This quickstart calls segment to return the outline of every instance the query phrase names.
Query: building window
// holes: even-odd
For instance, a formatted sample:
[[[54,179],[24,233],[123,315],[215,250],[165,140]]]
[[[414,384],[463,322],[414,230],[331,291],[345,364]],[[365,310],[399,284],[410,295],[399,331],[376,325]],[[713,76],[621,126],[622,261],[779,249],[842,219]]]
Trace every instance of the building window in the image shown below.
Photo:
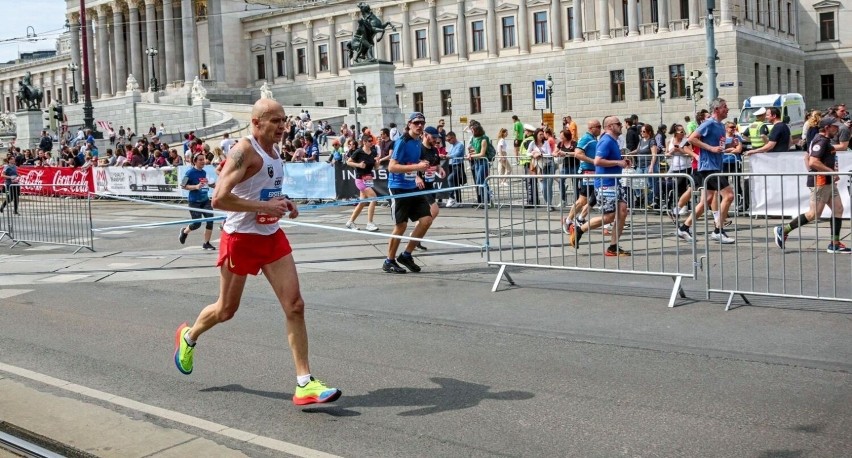
[[[481,98],[481,94],[480,87],[471,87],[469,91],[470,93],[470,98],[471,114],[476,114],[482,112]]]
[[[320,101],[316,102],[315,101],[315,106],[318,107],[322,107],[324,106],[324,102]]]
[[[328,54],[328,44],[323,44],[318,46],[319,67],[319,71],[329,71]]]
[[[679,5],[680,15],[680,19],[683,20],[688,20],[689,16],[689,0],[680,0]]]
[[[485,40],[484,21],[475,21],[471,23],[473,52],[476,52],[485,50]]]
[[[416,59],[424,59],[428,57],[427,36],[426,29],[420,29],[415,31],[416,51]]]
[[[398,62],[402,61],[400,33],[394,33],[389,36],[391,62]]]
[[[57,88],[57,102],[58,100],[61,104],[63,101],[63,96],[62,98],[63,93],[63,89],[61,88]]]
[[[516,46],[515,39],[515,17],[513,16],[502,17],[502,26],[503,44],[503,48],[510,48]]]
[[[654,23],[658,23],[658,0],[651,0],[650,4],[651,22]],[[640,19],[641,21],[641,16]]]
[[[298,48],[297,51],[297,74],[306,74],[307,70],[306,49],[304,48]]]
[[[616,70],[614,71],[610,71],[611,87],[611,102],[625,102],[625,91],[624,70]]]
[[[443,37],[444,55],[450,55],[456,53],[455,48],[455,25],[448,25],[443,27]]]
[[[774,23],[773,19],[774,15],[775,12],[772,10],[770,0],[767,0],[767,23],[769,28],[773,28],[774,27]]]
[[[346,108],[347,106],[347,100],[345,99],[338,99],[337,104],[338,107],[342,108]]]
[[[744,0],[743,2],[744,16],[746,20],[751,20],[750,7],[749,0]]]
[[[791,69],[788,68],[787,71],[787,91],[788,93],[793,92],[792,90],[792,86]]]
[[[534,34],[535,44],[545,43],[548,41],[547,24],[547,13],[542,11],[534,13]]]
[[[798,69],[796,72],[796,93],[801,93],[800,85],[801,83],[800,71]]]
[[[285,76],[285,52],[276,52],[276,74],[279,78]]]
[[[655,98],[655,94],[654,85],[655,87],[654,71],[654,67],[639,68],[640,90],[640,100],[649,100]]]
[[[567,15],[568,38],[571,41],[574,37],[574,31],[573,27],[574,13],[574,7],[568,7],[566,17]]]
[[[771,65],[766,65],[766,90],[767,92],[771,91]]]
[[[341,55],[340,63],[340,67],[345,69],[350,67],[350,58],[349,58],[347,46],[351,41],[342,41],[340,44],[340,57]]]
[[[413,93],[413,97],[414,111],[422,113],[424,112],[424,101],[422,92]]]
[[[835,30],[835,16],[834,12],[824,12],[819,14],[819,31],[820,41],[832,41],[836,39]]]
[[[762,14],[762,10],[761,6],[762,0],[755,0],[756,8],[756,21],[759,25],[763,23]]]
[[[622,0],[622,24],[625,25],[629,23],[629,19],[628,18],[629,14],[628,9],[628,4],[627,0]]]
[[[821,98],[824,100],[833,100],[835,97],[834,74],[829,74],[827,75],[821,75]]]
[[[670,80],[669,85],[670,89],[669,94],[669,98],[681,98],[686,96],[686,82],[685,68],[683,64],[669,65]]]
[[[777,93],[781,93],[781,68],[777,66],[776,71],[776,83]]]
[[[783,31],[784,24],[782,22],[782,4],[781,0],[777,0],[778,27],[779,31]]]
[[[512,105],[512,97],[511,84],[501,84],[500,88],[501,108],[501,112],[510,112],[513,110]]]
[[[256,63],[257,79],[260,80],[266,79],[265,68],[265,55],[256,55]]]
[[[755,94],[760,94],[760,86],[759,81],[760,83],[759,74],[759,64],[755,62],[754,69],[754,78],[755,90]]]
[[[441,116],[451,116],[451,90],[441,90],[440,94],[441,100]]]
[[[793,34],[794,31],[793,26],[792,18],[793,16],[792,3],[788,2],[787,5],[787,27],[788,33]]]

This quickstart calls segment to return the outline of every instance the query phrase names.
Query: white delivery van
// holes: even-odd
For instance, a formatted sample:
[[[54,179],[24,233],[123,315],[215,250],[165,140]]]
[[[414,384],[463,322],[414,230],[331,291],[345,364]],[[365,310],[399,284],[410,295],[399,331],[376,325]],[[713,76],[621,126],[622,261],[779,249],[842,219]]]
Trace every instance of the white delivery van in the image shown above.
[[[749,143],[749,138],[747,130],[749,126],[756,118],[753,113],[762,107],[776,107],[780,109],[782,118],[791,130],[791,147],[800,145],[803,132],[803,128],[806,111],[804,98],[801,94],[793,93],[786,94],[774,94],[754,96],[747,98],[744,102],[738,121],[738,129],[745,142]]]

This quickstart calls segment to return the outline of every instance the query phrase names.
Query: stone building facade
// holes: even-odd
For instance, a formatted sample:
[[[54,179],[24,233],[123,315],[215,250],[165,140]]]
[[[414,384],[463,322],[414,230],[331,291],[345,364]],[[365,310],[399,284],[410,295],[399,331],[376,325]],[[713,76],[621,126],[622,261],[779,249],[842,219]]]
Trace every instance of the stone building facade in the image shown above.
[[[476,117],[488,125],[506,125],[512,113],[533,121],[540,116],[533,108],[532,80],[552,78],[552,111],[584,120],[592,116],[637,114],[650,121],[659,119],[660,105],[652,92],[657,79],[667,85],[662,118],[667,124],[693,111],[693,102],[685,98],[690,70],[706,71],[706,0],[406,0],[369,2],[376,13],[397,28],[388,31],[376,50],[378,57],[395,63],[397,99],[403,111],[422,110],[430,119],[440,115],[457,123],[460,116]],[[286,105],[352,106],[354,97],[345,45],[351,39],[359,16],[355,0],[284,1],[277,0],[223,0],[90,0],[86,1],[93,97],[97,100],[123,95],[124,79],[132,73],[146,91],[154,74],[165,88],[164,101],[170,92],[179,91],[206,67],[208,95],[213,101],[252,102],[261,83],[268,81],[277,99]],[[852,64],[852,33],[838,26],[852,14],[840,1],[766,0],[716,0],[715,23],[719,93],[735,106],[751,95],[781,92],[801,92],[809,106],[822,107],[847,100],[852,94],[849,75]],[[67,63],[80,61],[80,47],[73,45],[69,56],[20,68],[0,68],[0,99],[9,111],[17,81],[26,68],[56,97],[67,98],[71,81]],[[80,42],[79,1],[67,0],[71,42]],[[153,61],[143,52],[148,48],[159,49]],[[257,12],[258,2],[273,8]]]

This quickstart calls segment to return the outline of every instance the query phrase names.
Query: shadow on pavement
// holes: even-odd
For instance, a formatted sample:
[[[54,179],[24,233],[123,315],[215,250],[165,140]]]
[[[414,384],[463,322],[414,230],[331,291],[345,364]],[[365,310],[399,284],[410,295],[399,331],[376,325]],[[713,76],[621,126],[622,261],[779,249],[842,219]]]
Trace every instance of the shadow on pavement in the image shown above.
[[[533,399],[534,393],[514,390],[498,392],[490,392],[489,386],[449,378],[431,377],[430,381],[440,386],[436,388],[384,388],[372,391],[362,395],[346,396],[345,392],[339,400],[332,404],[324,405],[320,408],[313,407],[302,409],[308,413],[322,413],[337,417],[360,416],[360,412],[350,409],[362,407],[418,407],[399,413],[400,416],[420,416],[475,407],[485,400],[515,401]],[[212,387],[199,390],[203,392],[240,392],[252,395],[289,401],[292,395],[288,393],[256,390],[246,388],[238,384],[232,384],[219,387]]]

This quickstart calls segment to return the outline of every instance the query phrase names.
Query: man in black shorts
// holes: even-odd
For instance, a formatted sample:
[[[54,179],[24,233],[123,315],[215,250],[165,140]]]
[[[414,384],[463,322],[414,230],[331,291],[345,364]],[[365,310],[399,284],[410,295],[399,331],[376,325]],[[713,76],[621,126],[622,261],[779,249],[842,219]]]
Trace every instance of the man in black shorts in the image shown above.
[[[421,156],[421,160],[427,160],[430,166],[423,172],[418,172],[416,183],[418,188],[425,191],[434,190],[436,181],[444,178],[445,171],[440,166],[440,156],[436,145],[441,141],[440,132],[437,128],[431,126],[424,128],[424,133],[422,137]],[[430,212],[433,223],[439,212],[439,207],[436,194],[431,193],[424,195],[430,207]],[[422,243],[418,241],[415,248],[426,252],[427,248]]]
[[[421,112],[413,112],[408,119],[408,131],[396,142],[388,167],[388,186],[390,194],[395,197],[392,202],[392,212],[395,224],[392,234],[398,237],[405,233],[409,220],[417,223],[411,235],[415,238],[422,238],[430,227],[432,222],[429,203],[424,195],[404,196],[406,194],[419,192],[417,181],[418,172],[425,172],[429,167],[429,161],[421,159],[422,145],[421,137],[424,129],[425,118]],[[412,272],[418,272],[422,269],[415,263],[411,254],[418,242],[414,240],[409,240],[403,253],[396,257],[400,241],[399,237],[389,238],[387,257],[383,264],[383,271],[391,273],[403,273],[407,272],[399,264],[403,265]]]

